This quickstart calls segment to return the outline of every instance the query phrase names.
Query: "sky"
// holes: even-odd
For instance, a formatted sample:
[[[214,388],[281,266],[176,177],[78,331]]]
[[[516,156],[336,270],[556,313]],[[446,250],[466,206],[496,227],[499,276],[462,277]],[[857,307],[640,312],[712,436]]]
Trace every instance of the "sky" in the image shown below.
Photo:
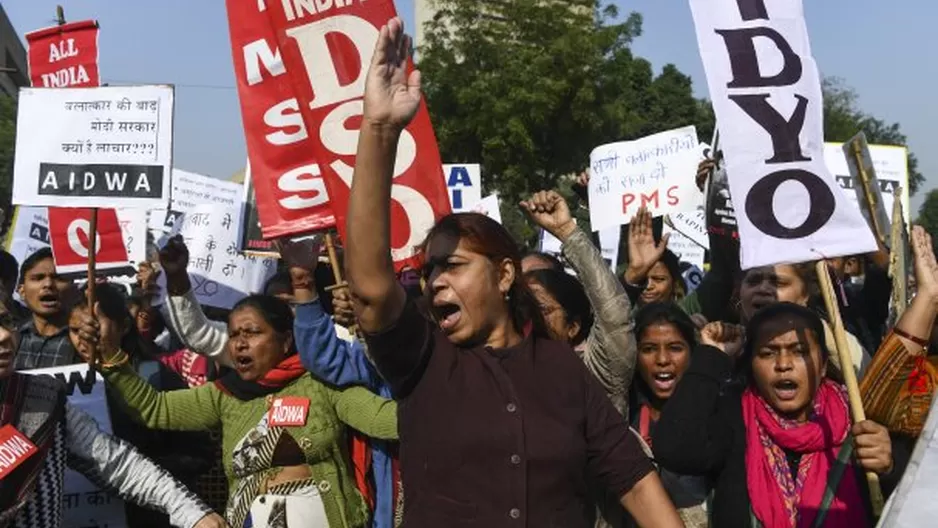
[[[56,3],[63,5],[67,20],[97,19],[100,24],[100,68],[103,81],[114,84],[169,83],[177,86],[174,134],[174,167],[225,179],[243,169],[246,155],[223,0],[57,0],[8,0],[0,2],[20,36],[27,32],[54,24]],[[899,122],[919,160],[919,170],[926,176],[926,184],[912,200],[913,219],[927,190],[938,186],[938,148],[928,147],[937,135],[933,128],[938,121],[938,107],[933,98],[938,79],[938,61],[934,60],[931,32],[938,15],[938,1],[904,0],[901,5],[871,0],[834,1],[805,0],[805,8],[812,50],[823,75],[840,77],[858,93],[860,106],[866,112],[888,122]],[[689,5],[685,0],[614,0],[623,15],[635,10],[644,16],[643,35],[634,42],[633,53],[649,60],[658,71],[669,62],[693,78],[696,96],[707,96],[706,82],[697,46]],[[413,28],[413,0],[398,0],[397,7],[409,27]]]

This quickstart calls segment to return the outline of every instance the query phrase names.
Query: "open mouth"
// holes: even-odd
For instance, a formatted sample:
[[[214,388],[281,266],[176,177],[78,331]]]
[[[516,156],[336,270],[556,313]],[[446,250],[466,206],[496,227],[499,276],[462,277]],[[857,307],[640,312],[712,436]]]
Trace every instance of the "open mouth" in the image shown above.
[[[797,396],[798,384],[791,380],[781,380],[774,383],[773,388],[779,400],[784,401],[788,401],[792,400]]]
[[[60,304],[59,296],[53,293],[46,293],[39,296],[39,300],[40,304],[43,308],[52,309],[58,308]]]
[[[676,374],[669,372],[661,372],[654,375],[652,379],[653,381],[653,389],[660,392],[666,392],[672,390],[676,382]]]
[[[461,317],[461,311],[458,305],[451,303],[441,303],[433,305],[433,310],[439,325],[442,330],[447,331],[452,330],[459,321]]]
[[[250,356],[242,355],[234,358],[235,367],[237,371],[242,372],[249,371],[254,361]]]

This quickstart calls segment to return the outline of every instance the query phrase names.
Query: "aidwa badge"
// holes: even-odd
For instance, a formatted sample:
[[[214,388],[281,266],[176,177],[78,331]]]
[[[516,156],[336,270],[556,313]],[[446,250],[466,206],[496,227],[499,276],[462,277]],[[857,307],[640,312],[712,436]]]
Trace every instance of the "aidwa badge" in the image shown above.
[[[62,274],[67,274],[86,271],[90,252],[91,210],[82,208],[57,208],[49,207],[49,221],[53,254],[57,271]],[[104,270],[129,266],[127,249],[123,239],[121,227],[114,209],[99,209],[97,223],[97,238],[96,269]]]
[[[29,46],[28,55],[29,76],[32,86],[48,88],[83,87],[99,86],[100,82],[98,63],[98,39],[99,29],[96,21],[88,20],[46,28],[29,33],[25,36]]]

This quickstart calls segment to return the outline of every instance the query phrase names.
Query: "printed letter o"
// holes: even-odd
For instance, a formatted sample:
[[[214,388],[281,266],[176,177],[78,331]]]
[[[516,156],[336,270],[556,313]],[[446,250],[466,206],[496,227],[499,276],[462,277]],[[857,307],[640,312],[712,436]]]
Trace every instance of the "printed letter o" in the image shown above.
[[[751,223],[758,229],[767,235],[782,239],[793,239],[806,237],[816,232],[824,226],[833,215],[836,205],[835,197],[829,187],[816,175],[800,169],[776,171],[760,179],[750,190],[746,198],[745,211]],[[790,180],[797,181],[805,187],[809,196],[809,214],[799,227],[790,228],[781,224],[775,214],[773,203],[775,194],[781,184]]]
[[[88,220],[82,219],[77,219],[68,225],[67,234],[68,244],[73,252],[83,259],[88,259],[90,248],[85,247],[78,236],[79,232],[84,232],[86,238],[90,239],[90,224]],[[97,254],[101,246],[100,233],[96,233],[96,242],[95,246]]]

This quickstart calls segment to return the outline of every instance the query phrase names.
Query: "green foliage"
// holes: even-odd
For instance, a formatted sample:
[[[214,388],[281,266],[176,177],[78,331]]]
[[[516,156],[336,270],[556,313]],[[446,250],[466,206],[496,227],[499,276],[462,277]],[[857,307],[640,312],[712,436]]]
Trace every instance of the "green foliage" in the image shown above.
[[[0,98],[0,206],[6,214],[7,220],[13,213],[10,205],[13,180],[13,167],[15,143],[17,107],[15,98],[3,95]]]
[[[530,242],[534,234],[515,204],[537,190],[552,188],[566,190],[563,178],[586,168],[590,151],[600,144],[639,137],[678,126],[696,124],[702,139],[709,141],[714,119],[708,105],[693,98],[691,79],[669,64],[656,78],[648,61],[634,56],[629,47],[633,39],[641,34],[642,17],[636,12],[621,20],[615,7],[590,0],[517,0],[480,3],[469,0],[437,0],[438,15],[426,25],[425,39],[418,51],[426,98],[444,162],[481,162],[486,193],[497,192],[502,202],[502,221],[521,240]]]
[[[920,225],[932,236],[933,240],[938,241],[938,189],[933,189],[928,192],[919,210],[918,216],[915,222]]]
[[[884,121],[871,116],[859,109],[858,96],[853,89],[845,85],[841,78],[825,78],[822,83],[822,89],[824,96],[824,122],[825,140],[841,142],[846,141],[861,131],[865,132],[868,142],[872,144],[907,146],[907,138],[901,131],[898,123],[888,124]],[[924,182],[924,177],[918,170],[917,158],[910,150],[908,154],[909,184],[910,195],[916,193]]]

